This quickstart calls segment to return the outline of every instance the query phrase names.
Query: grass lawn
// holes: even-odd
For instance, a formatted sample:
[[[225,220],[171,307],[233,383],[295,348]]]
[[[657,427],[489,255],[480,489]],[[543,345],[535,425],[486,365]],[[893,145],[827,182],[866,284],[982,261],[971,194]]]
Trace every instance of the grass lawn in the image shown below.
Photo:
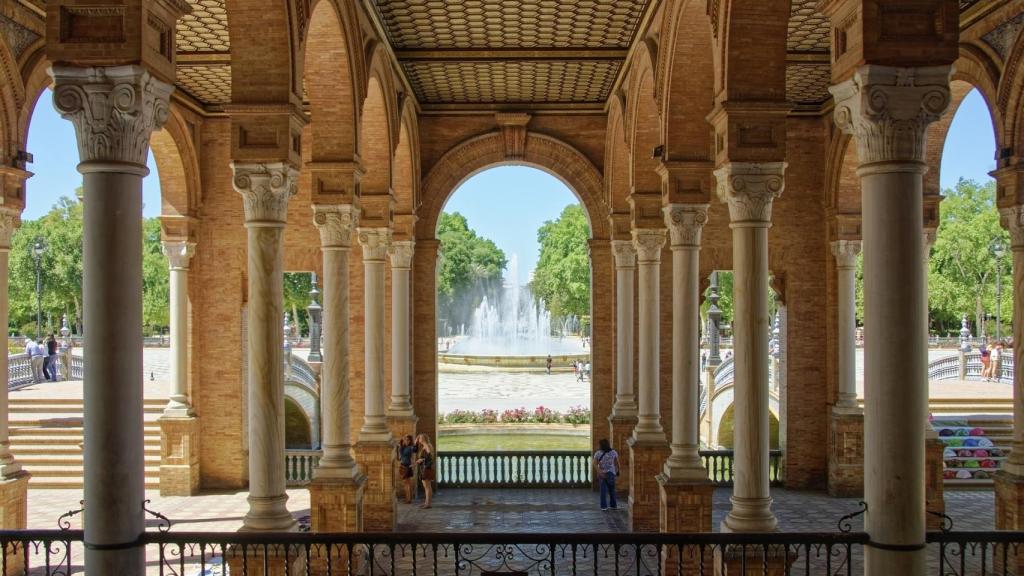
[[[437,449],[439,452],[480,451],[546,451],[553,450],[590,451],[590,437],[584,436],[533,434],[475,434],[473,435],[443,435],[439,437]]]

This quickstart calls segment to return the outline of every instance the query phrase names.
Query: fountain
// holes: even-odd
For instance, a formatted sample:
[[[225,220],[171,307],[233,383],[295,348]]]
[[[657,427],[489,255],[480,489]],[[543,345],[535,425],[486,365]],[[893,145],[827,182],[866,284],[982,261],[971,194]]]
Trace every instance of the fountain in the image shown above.
[[[509,271],[504,279],[501,292],[494,302],[485,297],[474,312],[467,334],[460,335],[440,358],[443,363],[531,366],[543,365],[548,355],[553,356],[553,362],[558,365],[567,365],[573,360],[582,361],[589,358],[589,351],[578,336],[552,336],[550,314],[540,300],[534,298],[528,286],[520,286],[517,281],[518,275],[517,257],[513,255],[509,262]]]

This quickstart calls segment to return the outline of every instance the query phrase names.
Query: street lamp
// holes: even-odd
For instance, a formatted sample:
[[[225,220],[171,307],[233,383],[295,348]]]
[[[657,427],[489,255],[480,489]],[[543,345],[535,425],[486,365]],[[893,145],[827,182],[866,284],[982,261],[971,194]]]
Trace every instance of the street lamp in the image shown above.
[[[41,338],[41,258],[46,248],[38,238],[31,249],[31,253],[34,260],[36,277],[36,297],[37,303],[36,338]]]
[[[997,302],[996,315],[996,342],[1001,341],[1001,259],[1005,251],[1005,249],[1000,240],[997,239],[993,247],[993,252],[996,258],[996,298]]]
[[[310,350],[307,356],[307,361],[312,362],[322,362],[321,347],[320,349],[322,327],[321,323],[322,319],[322,308],[318,301],[318,296],[321,294],[317,287],[317,279],[315,271],[312,275],[312,288],[309,294],[311,301],[307,307],[307,311],[309,320]]]
[[[709,353],[707,364],[713,366],[717,366],[721,364],[720,350],[720,326],[722,313],[717,304],[719,300],[718,287],[718,271],[711,272],[711,279],[710,292],[708,296],[709,303],[709,307],[707,315],[708,325],[707,331],[708,335]]]

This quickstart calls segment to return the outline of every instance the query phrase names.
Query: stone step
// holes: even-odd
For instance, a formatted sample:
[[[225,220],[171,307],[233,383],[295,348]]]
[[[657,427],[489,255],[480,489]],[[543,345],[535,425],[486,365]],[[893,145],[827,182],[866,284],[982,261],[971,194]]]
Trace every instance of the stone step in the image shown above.
[[[11,434],[15,435],[15,430],[30,429],[34,430],[41,429],[51,430],[76,431],[80,433],[83,423],[81,417],[77,418],[41,419],[34,419],[16,420],[12,418],[10,423],[11,429]],[[160,424],[157,420],[144,420],[143,424],[145,434],[154,429],[159,435]]]
[[[83,450],[79,447],[79,443],[41,444],[25,444],[11,443],[11,450],[19,460],[30,457],[49,456],[81,456]],[[161,448],[159,442],[152,444],[144,444],[144,454],[148,456],[151,455],[159,456]]]
[[[81,417],[85,410],[80,406],[76,407],[61,404],[43,403],[29,405],[19,406],[12,407],[10,412],[12,418],[20,414],[34,414],[41,413],[64,414],[75,415]],[[144,414],[162,414],[164,409],[163,405],[158,406],[144,406],[143,410]]]
[[[17,407],[30,406],[42,404],[47,405],[55,405],[68,406],[82,408],[84,405],[82,398],[53,398],[44,396],[40,397],[27,397],[23,395],[14,395],[9,398],[9,404],[12,409]],[[158,407],[163,408],[167,403],[167,399],[153,398],[144,398],[143,403],[144,407]]]
[[[84,473],[82,466],[66,465],[43,465],[35,468],[25,467],[31,474],[36,475],[49,477],[72,478],[82,478]],[[151,478],[159,479],[159,465],[147,465],[145,467],[145,477]]]
[[[40,473],[33,473],[30,479],[29,484],[30,488],[35,489],[77,489],[79,490],[84,488],[84,482],[82,478],[54,476],[47,476]],[[145,488],[150,489],[159,489],[159,477],[152,477],[147,474],[145,481]]]
[[[11,440],[11,446],[21,449],[27,447],[37,447],[41,449],[44,447],[51,447],[70,445],[77,445],[83,442],[84,438],[80,435],[12,435]],[[161,442],[161,437],[157,434],[145,434],[143,444],[147,447],[159,447]]]
[[[25,467],[30,470],[52,469],[54,467],[64,468],[66,467],[78,469],[81,473],[84,465],[84,459],[82,454],[74,455],[51,454],[37,455],[24,455],[14,451],[15,458]],[[155,466],[159,470],[160,460],[159,453],[152,455],[148,454],[143,456],[146,467]]]

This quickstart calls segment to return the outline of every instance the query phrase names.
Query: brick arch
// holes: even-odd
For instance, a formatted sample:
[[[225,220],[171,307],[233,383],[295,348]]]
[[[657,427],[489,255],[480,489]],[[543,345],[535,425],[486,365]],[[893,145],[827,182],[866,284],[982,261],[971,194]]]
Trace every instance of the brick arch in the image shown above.
[[[712,0],[710,8],[713,34],[716,40],[715,53],[715,95],[720,101],[737,100],[785,101],[786,41],[791,10],[791,0]]]
[[[619,97],[613,97],[610,102],[608,116],[605,164],[607,176],[605,180],[605,193],[609,207],[612,212],[629,213],[628,197],[630,192],[629,171],[630,161],[628,143],[626,138],[623,103]]]
[[[460,184],[472,176],[491,167],[503,165],[525,165],[543,170],[562,180],[576,195],[583,205],[590,221],[591,237],[595,239],[608,239],[607,205],[603,197],[602,176],[595,166],[579,151],[567,143],[545,135],[527,133],[525,153],[521,160],[509,160],[505,154],[505,140],[500,132],[491,132],[468,140],[450,150],[431,168],[422,185],[422,201],[416,225],[417,239],[430,240],[436,237],[437,222],[448,199]]]
[[[412,109],[411,102],[404,107],[399,128],[397,144],[393,162],[393,185],[396,202],[396,212],[402,214],[413,214],[418,205],[419,179],[418,129],[415,113]]]
[[[6,42],[0,42],[0,147],[0,158],[4,165],[12,165],[12,160],[18,149],[18,120],[19,112],[25,99],[25,90],[17,61],[11,53]]]
[[[370,78],[367,85],[366,97],[363,103],[360,121],[359,144],[359,156],[365,171],[360,181],[360,194],[365,195],[385,195],[391,192],[391,162],[392,156],[391,133],[385,93],[378,76],[374,74]]]
[[[666,17],[666,33],[659,59],[660,74],[658,78],[661,97],[662,134],[665,146],[665,160],[703,160],[712,158],[712,128],[706,119],[711,113],[714,102],[714,74],[711,26],[705,15],[706,4],[698,0],[680,0],[672,5]]]
[[[342,8],[331,0],[321,0],[313,6],[305,40],[303,66],[304,83],[313,121],[310,125],[311,137],[311,156],[313,162],[350,161],[357,156],[357,128],[359,124],[356,89],[357,84],[352,58],[358,51],[348,30]]]
[[[192,140],[191,127],[178,106],[172,102],[170,115],[162,130],[153,133],[151,137],[151,148],[157,165],[160,184],[161,206],[161,216],[194,217],[198,211],[201,201],[201,191],[200,172],[197,151]]]
[[[293,38],[292,18],[289,12],[289,2],[282,0],[226,0],[226,9],[230,32],[232,83],[232,102],[245,104],[288,103],[298,98],[293,89]]]
[[[631,158],[630,169],[630,191],[661,192],[661,178],[656,171],[661,159],[651,157],[655,147],[662,144],[661,125],[658,106],[655,97],[655,81],[652,55],[649,50],[638,50],[634,66],[635,73],[631,85],[627,110],[627,138]]]

